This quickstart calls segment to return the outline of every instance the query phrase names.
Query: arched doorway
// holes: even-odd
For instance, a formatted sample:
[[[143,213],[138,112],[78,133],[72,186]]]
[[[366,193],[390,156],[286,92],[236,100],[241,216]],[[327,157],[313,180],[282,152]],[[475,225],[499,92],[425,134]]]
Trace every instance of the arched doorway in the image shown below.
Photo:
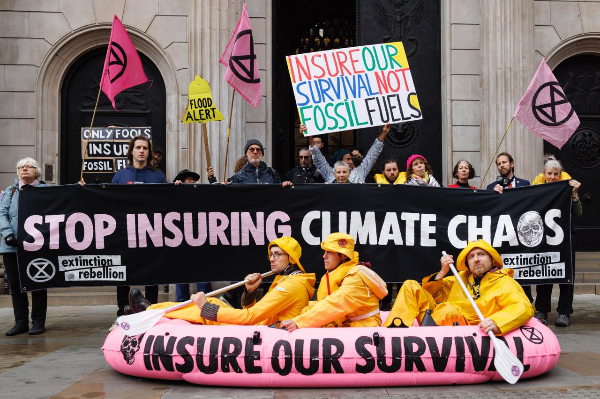
[[[90,126],[107,48],[102,47],[91,51],[82,56],[69,68],[61,87],[61,105],[60,184],[74,183],[79,180],[81,167],[81,128]],[[112,125],[122,127],[151,126],[154,144],[165,149],[166,137],[166,93],[164,81],[156,66],[145,55],[140,53],[143,68],[150,82],[125,90],[115,98],[119,112],[115,111],[104,93],[101,94],[94,121],[94,127],[106,127]],[[86,180],[90,183],[110,182],[112,174],[103,173],[94,175]],[[162,166],[166,165],[166,159],[162,159]]]
[[[554,73],[579,117],[581,124],[561,150],[544,141],[544,152],[554,154],[562,163],[566,171],[574,178],[582,183],[579,194],[583,207],[584,217],[573,219],[577,234],[577,249],[581,251],[597,251],[600,234],[600,210],[598,206],[600,198],[600,187],[597,183],[597,177],[600,172],[600,55],[585,54],[571,57],[563,61],[554,69]]]

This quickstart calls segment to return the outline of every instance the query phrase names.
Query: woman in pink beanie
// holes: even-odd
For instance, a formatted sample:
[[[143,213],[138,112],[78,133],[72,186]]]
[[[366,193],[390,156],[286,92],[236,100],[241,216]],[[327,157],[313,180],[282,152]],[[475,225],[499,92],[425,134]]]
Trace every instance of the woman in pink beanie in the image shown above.
[[[440,187],[440,185],[434,177],[432,170],[425,157],[418,154],[412,154],[407,161],[407,179],[405,184],[410,185]]]

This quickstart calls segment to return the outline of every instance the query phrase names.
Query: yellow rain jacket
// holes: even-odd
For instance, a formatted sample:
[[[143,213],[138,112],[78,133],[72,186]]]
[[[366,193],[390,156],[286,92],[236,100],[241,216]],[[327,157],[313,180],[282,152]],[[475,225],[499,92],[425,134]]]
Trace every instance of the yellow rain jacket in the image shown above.
[[[384,174],[375,174],[374,177],[376,181],[376,183],[383,184],[390,184],[388,180],[385,178]],[[406,181],[406,172],[399,172],[399,174],[397,178],[394,183],[395,184],[404,184]]]
[[[520,285],[512,277],[514,273],[514,269],[502,269],[492,272],[488,272],[482,279],[480,285],[480,297],[475,301],[484,317],[493,320],[503,334],[527,323],[534,314],[534,309]],[[445,303],[451,304],[458,309],[469,325],[476,325],[481,322],[454,276],[449,277],[436,281],[430,281],[437,273],[423,279],[422,284],[423,288],[432,295],[437,305],[432,314],[444,309]],[[469,270],[459,272],[460,279],[473,285],[473,276]],[[465,284],[468,288],[470,284]]]
[[[377,274],[367,267],[358,264],[358,257],[342,264],[332,271],[327,273],[322,277],[317,294],[317,301],[312,301],[309,306],[304,309],[300,315],[295,317],[294,321],[299,328],[331,326],[332,327],[376,327],[381,326],[381,319],[379,313],[379,300],[387,295],[386,284]]]
[[[543,184],[546,183],[544,173],[539,173],[535,178],[532,184],[533,185]],[[562,171],[560,175],[560,179],[558,180],[571,180],[572,178],[569,174],[563,171]]]
[[[217,317],[217,322],[207,320],[200,316],[200,309],[193,303],[183,308],[167,313],[165,317],[173,319],[182,319],[197,324],[214,325],[223,324],[246,325],[270,325],[283,320],[290,319],[298,315],[309,302],[314,293],[314,285],[316,281],[315,273],[299,273],[285,276],[277,276],[268,291],[260,301],[251,304],[242,309],[236,309],[215,298],[209,298],[208,301],[219,306]],[[166,302],[150,306],[151,309],[169,308],[177,303]]]

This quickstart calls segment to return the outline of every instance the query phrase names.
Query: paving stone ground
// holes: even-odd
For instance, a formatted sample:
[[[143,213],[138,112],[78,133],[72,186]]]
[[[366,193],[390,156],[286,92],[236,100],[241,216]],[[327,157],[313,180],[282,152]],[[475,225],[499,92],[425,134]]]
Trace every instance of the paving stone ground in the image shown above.
[[[574,303],[575,312],[570,328],[554,328],[555,313],[550,315],[550,324],[560,342],[562,353],[557,366],[547,374],[533,379],[519,381],[515,386],[500,382],[466,386],[411,387],[346,389],[337,388],[319,389],[263,389],[204,387],[181,382],[141,379],[120,374],[107,365],[100,348],[114,319],[117,306],[65,307],[52,307],[48,309],[47,332],[39,336],[22,335],[8,338],[2,333],[13,326],[12,308],[0,308],[0,398],[55,398],[59,399],[82,398],[153,398],[175,399],[182,398],[257,399],[326,398],[361,398],[374,399],[417,398],[454,399],[483,398],[600,398],[600,295],[576,295]],[[557,298],[553,298],[555,307]]]

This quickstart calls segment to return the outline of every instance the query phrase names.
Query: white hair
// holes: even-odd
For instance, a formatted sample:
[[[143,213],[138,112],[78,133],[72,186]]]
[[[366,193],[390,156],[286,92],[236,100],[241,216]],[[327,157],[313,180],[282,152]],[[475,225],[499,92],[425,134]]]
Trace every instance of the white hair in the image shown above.
[[[23,167],[24,165],[28,164],[36,170],[36,178],[40,177],[42,172],[39,163],[31,157],[27,157],[20,160],[16,163],[17,173],[17,174],[20,178],[19,171],[19,169]]]
[[[563,167],[561,163],[556,159],[554,155],[550,154],[546,154],[544,157],[545,163],[544,161],[544,166],[543,170],[544,172],[549,169],[558,169],[560,173],[561,172],[563,171]]]
[[[344,161],[338,161],[334,164],[333,168],[334,172],[338,167],[345,167],[348,171],[349,173],[350,169],[348,163]]]

